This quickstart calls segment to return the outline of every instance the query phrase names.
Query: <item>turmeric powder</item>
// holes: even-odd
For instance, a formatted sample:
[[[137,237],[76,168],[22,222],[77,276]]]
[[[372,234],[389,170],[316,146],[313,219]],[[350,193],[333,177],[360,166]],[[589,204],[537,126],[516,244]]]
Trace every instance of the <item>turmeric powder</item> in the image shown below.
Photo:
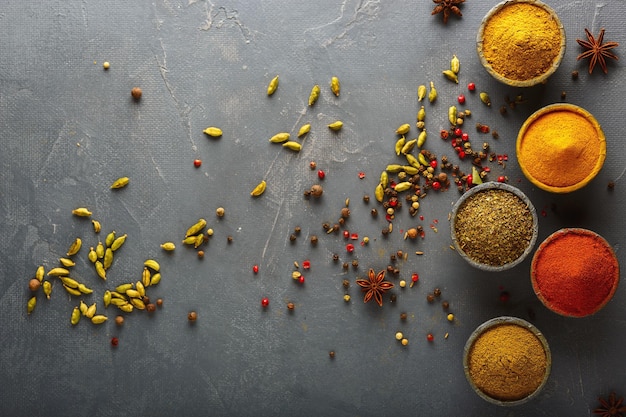
[[[528,329],[516,324],[500,324],[488,329],[478,336],[470,349],[467,361],[469,376],[476,387],[486,395],[500,401],[518,401],[532,394],[539,388],[546,376],[548,369],[548,358],[545,350],[540,340]]]
[[[603,164],[606,152],[606,146],[604,136],[594,118],[585,111],[575,106],[564,105],[561,110],[557,107],[550,111],[548,107],[531,116],[522,128],[517,144],[517,155],[519,164],[525,175],[539,186],[562,187],[564,191],[572,191],[565,188],[580,184],[593,178]]]
[[[510,80],[527,81],[545,74],[550,69],[561,54],[561,44],[562,38],[560,25],[549,11],[535,4],[522,2],[506,5],[489,18],[484,26],[482,50],[484,58],[496,73]]]

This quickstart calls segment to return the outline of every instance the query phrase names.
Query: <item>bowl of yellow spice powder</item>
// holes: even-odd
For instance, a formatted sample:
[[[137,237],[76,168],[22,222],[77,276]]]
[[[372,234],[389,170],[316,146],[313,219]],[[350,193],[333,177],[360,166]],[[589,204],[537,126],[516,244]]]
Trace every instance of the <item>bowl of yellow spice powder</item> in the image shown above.
[[[511,406],[525,403],[538,395],[547,382],[551,367],[551,353],[546,339],[536,327],[524,320],[516,317],[502,316],[487,321],[478,327],[469,337],[464,349],[463,365],[466,377],[471,386],[480,397],[491,403],[502,406]]]
[[[543,190],[555,193],[568,193],[584,187],[598,174],[604,163],[606,155],[606,141],[605,136],[597,120],[587,111],[580,107],[571,104],[557,103],[545,107],[532,114],[523,124],[518,134],[516,146],[517,159],[523,173],[532,183]]]
[[[556,71],[564,55],[566,42],[564,27],[554,10],[539,0],[506,0],[493,7],[484,18],[477,34],[477,51],[482,64],[493,77],[508,85],[519,87],[529,87],[543,82]]]
[[[536,210],[525,194],[517,188],[505,183],[495,182],[486,182],[472,188],[460,197],[453,207],[450,218],[451,236],[455,249],[466,262],[479,269],[489,271],[501,271],[512,268],[522,262],[531,252],[536,242],[538,230],[538,220]]]

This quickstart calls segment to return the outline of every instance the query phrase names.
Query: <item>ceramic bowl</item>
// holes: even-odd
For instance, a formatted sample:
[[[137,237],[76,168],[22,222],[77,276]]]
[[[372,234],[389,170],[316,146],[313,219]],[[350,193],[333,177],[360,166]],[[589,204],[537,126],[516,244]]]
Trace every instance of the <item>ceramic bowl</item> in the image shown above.
[[[549,377],[551,368],[551,354],[547,340],[539,330],[532,324],[522,319],[508,316],[501,316],[489,320],[478,326],[468,339],[464,347],[463,360],[464,373],[471,387],[480,397],[489,402],[501,406],[513,406],[525,403],[536,397],[543,389]],[[487,331],[502,325],[516,325],[530,332],[537,338],[541,345],[545,354],[546,366],[543,377],[540,383],[531,393],[520,398],[505,400],[495,398],[484,391],[475,383],[472,374],[470,359],[475,342]],[[503,340],[503,346],[493,346],[494,349],[506,347],[507,341]],[[510,356],[506,359],[510,359]]]
[[[580,189],[589,183],[596,176],[603,166],[606,156],[606,139],[601,127],[592,114],[580,107],[572,104],[556,103],[545,107],[537,111],[526,120],[519,131],[516,144],[516,152],[519,165],[526,178],[539,188],[552,193],[567,193]],[[559,116],[567,115],[575,118],[576,123],[568,123],[563,125],[558,135],[544,135],[545,129],[559,122]],[[592,154],[588,161],[582,164],[580,156],[583,152]]]
[[[539,299],[548,309],[562,316],[579,318],[594,314],[603,308],[613,298],[619,282],[619,263],[612,248],[606,240],[598,234],[590,230],[579,228],[565,228],[557,231],[546,238],[539,246],[533,257],[531,265],[531,281],[533,289]],[[560,262],[558,269],[539,279],[537,272],[540,260],[545,256],[549,256],[548,247],[553,247],[554,259]],[[569,235],[575,235],[581,243],[591,243],[594,249],[590,252],[581,248],[581,253],[577,254],[566,247],[559,246],[559,240]],[[574,259],[582,259],[589,254],[595,260],[600,259],[601,251],[608,257],[609,263],[605,265],[574,265]],[[606,273],[601,274],[602,283],[590,281],[593,273],[585,273],[584,267],[594,271],[606,267]],[[574,293],[584,292],[587,305],[582,305],[575,301]],[[568,273],[569,268],[573,268],[578,272]],[[564,282],[564,278],[571,278]],[[567,255],[571,257],[568,261]]]
[[[451,237],[456,251],[472,266],[485,271],[501,271],[509,269],[521,263],[531,252],[536,242],[538,231],[538,219],[536,211],[533,205],[526,195],[517,188],[505,183],[495,182],[486,182],[472,188],[460,197],[453,207],[450,219],[450,223]],[[503,190],[513,194],[523,201],[527,207],[532,217],[532,235],[528,245],[521,255],[516,259],[502,265],[492,265],[480,262],[472,258],[463,250],[462,246],[457,237],[456,228],[457,217],[459,209],[467,200],[479,193],[493,189]],[[497,209],[497,204],[494,204],[494,209]],[[484,250],[490,250],[487,246]]]
[[[566,38],[563,26],[558,16],[554,10],[539,0],[506,0],[493,7],[482,20],[477,36],[477,51],[481,62],[489,74],[502,83],[517,87],[530,87],[546,81],[557,69],[561,62],[565,52],[566,44]],[[528,37],[536,39],[538,34],[530,32],[527,37],[523,36],[523,30],[532,30],[533,28],[518,26],[511,26],[506,36],[517,41],[496,43],[484,37],[489,36],[491,25],[498,20],[499,13],[507,13],[507,7],[521,3],[540,8],[539,12],[548,16],[549,21],[554,23],[555,28],[560,34],[558,50],[548,57],[541,55],[546,55],[545,49],[537,48],[524,50],[518,45],[528,45]],[[525,74],[507,73],[489,58],[491,51],[499,47],[503,50],[497,52],[503,56],[511,55],[518,56],[524,52],[528,61],[547,60],[551,58],[551,62],[546,63],[546,70],[538,74],[533,74],[531,78]],[[528,16],[528,11],[523,13]]]

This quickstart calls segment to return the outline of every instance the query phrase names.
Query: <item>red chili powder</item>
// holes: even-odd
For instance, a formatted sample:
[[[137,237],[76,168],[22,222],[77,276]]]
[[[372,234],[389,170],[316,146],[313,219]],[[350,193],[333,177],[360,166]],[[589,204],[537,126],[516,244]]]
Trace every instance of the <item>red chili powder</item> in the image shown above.
[[[606,241],[592,232],[582,229],[570,229],[563,233],[559,233],[552,238],[548,238],[540,247],[532,261],[531,273],[533,287],[540,300],[551,310],[563,315],[577,317],[583,317],[594,313],[604,306],[614,294],[619,278],[619,266],[616,258],[611,248]]]

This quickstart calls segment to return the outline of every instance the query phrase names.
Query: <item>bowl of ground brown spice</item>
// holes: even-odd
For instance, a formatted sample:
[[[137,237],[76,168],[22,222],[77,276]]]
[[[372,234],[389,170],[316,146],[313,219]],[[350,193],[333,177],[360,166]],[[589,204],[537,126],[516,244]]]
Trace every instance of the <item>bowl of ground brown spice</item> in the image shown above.
[[[523,173],[532,183],[543,190],[555,193],[568,193],[584,187],[596,176],[603,166],[606,155],[606,139],[601,127],[595,118],[586,109],[570,104],[558,103],[544,107],[530,116],[522,126],[518,134],[516,146],[517,159]]]
[[[466,377],[471,386],[480,397],[494,404],[502,406],[511,406],[525,403],[538,395],[547,382],[551,367],[551,353],[546,339],[536,327],[521,318],[502,316],[487,321],[478,327],[469,337],[464,349],[463,365]]]
[[[566,38],[563,26],[554,10],[539,0],[506,0],[493,7],[484,18],[477,34],[477,51],[482,64],[493,77],[508,85],[519,87],[529,87],[543,82],[557,70],[565,52]]]
[[[450,218],[451,236],[455,249],[470,265],[483,270],[492,271],[501,271],[514,267],[525,259],[532,250],[537,239],[538,221],[536,210],[526,195],[517,188],[505,183],[495,182],[486,182],[470,189],[454,204]]]

